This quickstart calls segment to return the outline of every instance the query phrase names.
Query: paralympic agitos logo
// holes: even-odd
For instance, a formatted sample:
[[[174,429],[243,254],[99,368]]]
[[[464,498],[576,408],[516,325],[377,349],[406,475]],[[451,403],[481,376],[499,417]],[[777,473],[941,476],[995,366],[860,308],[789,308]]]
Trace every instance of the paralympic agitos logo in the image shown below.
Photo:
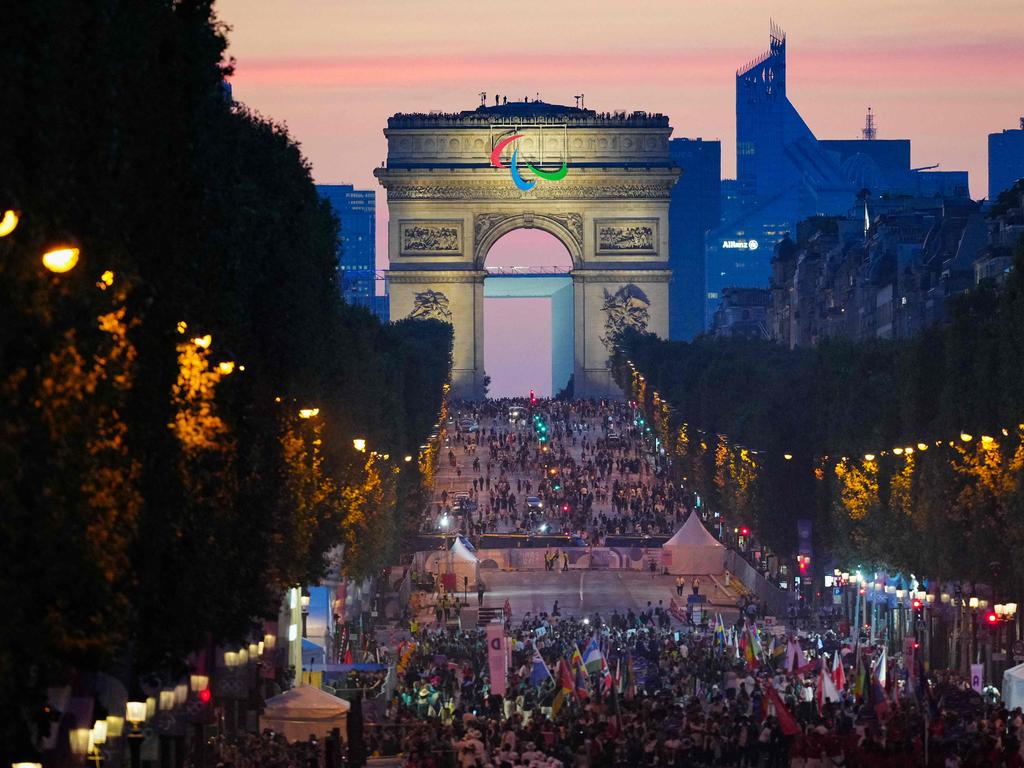
[[[515,134],[500,141],[496,144],[490,156],[490,164],[496,168],[509,168],[512,179],[518,188],[523,191],[528,191],[535,187],[538,182],[525,180],[520,173],[518,165],[518,147],[513,147],[511,162],[509,166],[502,165],[500,156],[506,147],[521,138],[523,134]],[[567,175],[567,163],[563,160],[561,167],[555,171],[544,171],[539,169],[527,162],[526,167],[536,178],[548,181],[559,181]]]

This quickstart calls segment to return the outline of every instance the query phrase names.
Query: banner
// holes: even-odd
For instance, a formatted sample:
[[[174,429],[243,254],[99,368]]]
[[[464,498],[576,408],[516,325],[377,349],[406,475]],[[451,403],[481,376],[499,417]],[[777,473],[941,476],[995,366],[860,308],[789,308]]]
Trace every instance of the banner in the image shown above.
[[[507,639],[504,632],[504,625],[495,623],[487,625],[486,634],[488,651],[489,671],[491,693],[504,696],[506,692],[508,654],[507,649]]]
[[[971,686],[977,693],[981,694],[983,689],[983,664],[970,664],[971,682]]]

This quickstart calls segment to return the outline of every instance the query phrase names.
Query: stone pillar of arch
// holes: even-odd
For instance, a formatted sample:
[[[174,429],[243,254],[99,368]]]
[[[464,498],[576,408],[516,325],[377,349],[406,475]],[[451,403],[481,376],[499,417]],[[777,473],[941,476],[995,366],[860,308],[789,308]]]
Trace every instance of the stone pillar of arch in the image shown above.
[[[621,397],[612,381],[608,365],[613,337],[627,326],[668,336],[668,195],[680,172],[668,158],[669,121],[661,115],[598,115],[594,111],[534,103],[520,106],[514,118],[500,106],[451,115],[394,115],[387,124],[388,161],[374,173],[387,191],[390,314],[393,321],[406,317],[434,317],[451,323],[454,330],[452,395],[474,399],[483,396],[483,286],[487,253],[498,239],[517,228],[538,228],[553,235],[566,247],[573,263],[575,394],[580,397]],[[500,169],[489,164],[492,149],[509,136],[516,136],[521,160],[549,170],[565,161],[568,171],[561,180],[537,180],[532,189],[521,190],[510,175],[507,155]]]

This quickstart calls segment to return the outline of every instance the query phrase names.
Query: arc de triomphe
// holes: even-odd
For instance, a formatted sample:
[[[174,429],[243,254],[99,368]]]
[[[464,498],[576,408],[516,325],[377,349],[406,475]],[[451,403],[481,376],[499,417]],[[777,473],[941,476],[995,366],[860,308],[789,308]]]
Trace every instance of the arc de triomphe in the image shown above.
[[[385,134],[388,144],[387,162],[374,172],[387,191],[390,318],[435,317],[451,323],[454,329],[453,395],[475,399],[483,396],[483,305],[486,256],[493,243],[518,227],[545,230],[563,243],[572,258],[575,392],[578,397],[621,395],[612,382],[608,365],[612,340],[624,326],[640,327],[665,337],[668,331],[668,195],[679,174],[668,155],[669,124],[667,116],[637,112],[611,114],[524,100],[451,114],[397,114],[389,118]]]

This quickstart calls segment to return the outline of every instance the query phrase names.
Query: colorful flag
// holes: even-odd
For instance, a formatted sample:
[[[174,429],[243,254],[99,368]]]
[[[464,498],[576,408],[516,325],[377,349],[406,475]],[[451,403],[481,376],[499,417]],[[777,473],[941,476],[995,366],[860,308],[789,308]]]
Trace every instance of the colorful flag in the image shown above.
[[[558,677],[559,689],[554,698],[552,705],[552,715],[557,716],[558,712],[563,705],[567,697],[573,693],[574,689],[574,684],[572,674],[565,659],[560,659],[558,666]]]
[[[790,636],[787,642],[786,657],[787,655],[786,666],[786,670],[792,672],[806,665],[806,659],[798,640],[794,637]]]
[[[601,662],[601,676],[602,692],[604,696],[608,696],[611,694],[613,687],[613,682],[611,672],[606,660],[602,655]]]
[[[577,645],[575,643],[569,661],[571,669],[574,671],[581,667],[585,667],[585,663]]]
[[[837,690],[841,692],[845,689],[846,683],[845,671],[843,665],[842,656],[840,652],[836,651],[834,659],[834,663],[832,673],[832,680]]]
[[[625,700],[631,700],[635,698],[636,694],[636,678],[632,655],[627,655],[626,672],[624,679],[624,687],[623,692]]]
[[[601,672],[604,658],[599,646],[596,633],[588,643],[582,654],[583,663],[588,674],[595,674]]]
[[[724,622],[720,613],[716,614],[715,634],[715,638],[720,650],[724,650],[726,642]]]
[[[669,612],[675,619],[683,623],[687,623],[687,616],[686,612],[677,602],[675,598],[671,598],[670,601]]]
[[[801,730],[799,725],[793,716],[785,706],[781,698],[778,693],[772,685],[769,683],[766,687],[767,699],[773,705],[775,712],[775,716],[778,722],[780,729],[785,736],[794,736],[800,734]]]
[[[856,652],[854,680],[854,694],[858,702],[863,702],[867,692],[867,669],[864,660],[862,651],[858,644]]]
[[[535,650],[532,662],[532,666],[529,680],[531,685],[538,686],[542,684],[547,680],[552,678],[550,670],[538,650]]]
[[[834,704],[839,703],[839,694],[833,681],[824,656],[818,676],[818,682],[816,692],[816,698],[819,714],[823,712],[826,700],[830,701]]]

